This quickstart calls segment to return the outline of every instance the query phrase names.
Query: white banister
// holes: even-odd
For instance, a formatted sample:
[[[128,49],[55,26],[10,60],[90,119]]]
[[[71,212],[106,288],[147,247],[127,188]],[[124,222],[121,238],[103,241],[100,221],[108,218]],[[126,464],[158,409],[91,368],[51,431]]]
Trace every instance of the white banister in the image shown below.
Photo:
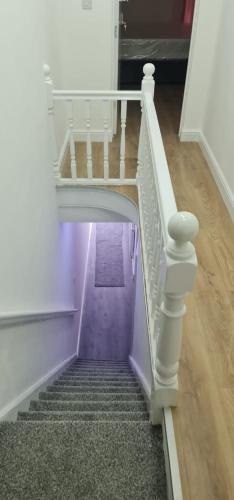
[[[65,100],[69,99],[76,100],[82,100],[101,101],[105,100],[108,101],[119,101],[123,100],[132,101],[140,101],[142,97],[141,91],[115,91],[109,90],[99,91],[93,90],[89,91],[69,90],[53,90],[53,100]]]
[[[58,164],[58,153],[56,137],[55,126],[54,108],[53,93],[53,82],[51,78],[50,67],[45,64],[43,68],[44,72],[45,81],[47,97],[47,102],[49,121],[50,136],[51,142],[51,152],[54,174],[56,179],[59,179],[60,175]]]
[[[93,170],[92,151],[91,132],[91,105],[90,100],[86,100],[86,119],[87,139],[86,143],[87,151],[87,174],[89,179],[93,179]]]
[[[121,131],[120,150],[120,178],[123,179],[125,178],[125,154],[126,144],[125,135],[126,127],[127,107],[127,102],[128,101],[125,100],[121,101]]]
[[[109,106],[108,101],[104,100],[103,103],[103,108],[104,128],[104,179],[108,179],[109,177],[109,147],[108,128],[108,124]]]
[[[48,66],[44,69],[47,88],[48,109],[53,147],[53,158],[55,174],[58,178],[57,157],[54,122],[54,101],[65,101],[68,106],[69,136],[72,178],[60,178],[56,185],[65,186],[137,186],[138,194],[140,228],[147,314],[151,360],[153,375],[151,402],[151,418],[154,423],[160,422],[160,408],[175,405],[178,388],[177,378],[181,348],[182,320],[185,311],[184,296],[192,289],[197,266],[196,254],[192,241],[198,231],[198,222],[195,216],[187,212],[178,212],[154,102],[155,81],[153,76],[155,71],[153,64],[147,63],[143,69],[144,75],[140,91],[104,91],[54,90]],[[139,101],[142,113],[138,149],[137,172],[132,179],[126,178],[126,145],[127,101]],[[120,115],[119,174],[117,178],[110,178],[110,167],[109,142],[114,130],[111,109],[117,101],[121,102]],[[77,171],[74,138],[86,137],[87,169],[87,178],[77,176]],[[97,135],[103,143],[103,174],[98,178],[93,177],[92,139],[96,140]],[[83,130],[74,129],[72,102],[79,100],[84,103]],[[91,105],[93,101],[99,102],[103,110],[103,127],[96,131],[91,125],[99,120],[92,120],[91,110],[98,109]],[[116,135],[111,154],[119,137]]]
[[[159,334],[156,350],[156,359],[155,374],[156,378],[155,387],[155,399],[158,407],[176,406],[178,389],[178,383],[177,378],[181,348],[182,330],[182,319],[186,311],[184,301],[186,294],[192,290],[194,283],[197,266],[197,262],[195,249],[191,241],[198,235],[199,225],[197,218],[192,214],[188,212],[177,212],[171,219],[168,225],[168,231],[170,238],[166,248],[166,271],[163,294],[163,300],[160,309]]]
[[[68,99],[67,103],[68,111],[68,115],[69,135],[70,157],[71,167],[71,173],[72,179],[76,179],[77,177],[76,153],[75,151],[74,130],[73,106],[73,101]]]

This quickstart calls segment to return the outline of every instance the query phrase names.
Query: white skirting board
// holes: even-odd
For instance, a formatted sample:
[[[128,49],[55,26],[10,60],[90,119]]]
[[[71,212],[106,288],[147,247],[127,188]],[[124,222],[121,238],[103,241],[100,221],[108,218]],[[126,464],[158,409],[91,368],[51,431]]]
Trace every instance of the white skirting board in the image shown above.
[[[164,408],[162,412],[162,420],[163,440],[163,444],[166,468],[167,486],[168,500],[183,500],[183,498],[179,468],[174,430],[172,414],[170,408]]]
[[[172,415],[170,408],[164,408],[162,411],[162,420],[163,442],[165,461],[167,484],[168,496],[168,500],[183,500],[180,475],[179,468],[176,445]],[[138,364],[130,354],[129,361],[131,366],[141,386],[145,396],[148,407],[150,405],[151,388],[149,383],[146,379],[141,369]]]
[[[145,398],[148,405],[149,405],[150,401],[151,393],[151,388],[150,384],[146,378],[138,364],[132,356],[130,354],[129,358],[129,361],[132,369],[136,376],[141,386],[144,393]]]
[[[228,211],[233,221],[234,221],[234,195],[231,190],[223,174],[222,170],[211,149],[206,139],[206,138],[201,130],[182,130],[180,136],[180,140],[183,142],[198,142],[205,158],[222,197]]]
[[[0,411],[0,420],[16,421],[18,411],[22,411],[27,410],[31,399],[36,399],[41,391],[46,388],[47,385],[51,384],[68,365],[77,357],[75,352],[71,356],[60,363],[23,392],[20,394],[11,402]]]

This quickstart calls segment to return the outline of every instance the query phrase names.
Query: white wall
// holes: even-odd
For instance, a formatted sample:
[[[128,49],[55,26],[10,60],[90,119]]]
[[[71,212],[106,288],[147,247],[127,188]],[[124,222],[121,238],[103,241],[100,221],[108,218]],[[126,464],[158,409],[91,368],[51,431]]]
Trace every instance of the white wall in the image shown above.
[[[234,192],[234,143],[233,139],[234,113],[234,66],[233,59],[234,37],[233,21],[234,19],[234,5],[233,0],[226,0],[223,3],[223,9],[220,21],[212,72],[210,76],[210,80],[207,104],[203,124],[203,133],[217,161],[233,194]]]
[[[234,104],[233,94],[234,82],[233,52],[234,38],[233,24],[234,6],[232,0],[197,0],[192,40],[181,122],[180,133],[181,140],[199,141],[204,153],[230,214],[234,218],[234,172],[233,168],[234,148],[233,138]]]
[[[82,0],[48,0],[49,45],[48,62],[50,66],[54,83],[57,89],[102,90],[108,90],[114,88],[114,74],[113,47],[114,41],[113,0],[92,0],[92,10],[82,10]],[[67,127],[65,126],[66,113],[61,110],[62,106],[60,102],[56,105],[57,121],[57,134],[59,147],[61,147]],[[104,128],[101,108],[97,104],[92,114],[91,127],[97,129]],[[75,124],[80,129],[84,129],[84,123],[82,106],[74,104]]]
[[[42,0],[9,0],[0,4],[0,50],[1,56],[0,131],[1,141],[0,156],[1,172],[0,195],[1,230],[0,261],[0,296],[1,312],[9,312],[68,309],[74,308],[74,261],[70,258],[75,236],[72,227],[64,227],[58,223],[54,183],[49,158],[46,100],[42,69],[48,55],[46,30],[47,20],[46,2]],[[46,374],[76,352],[77,336],[70,318],[66,318],[0,328],[0,409],[13,404],[16,397]]]
[[[196,131],[200,129],[202,124],[205,110],[214,57],[216,50],[216,41],[219,27],[221,10],[222,4],[222,0],[196,0],[192,33],[190,53],[184,99],[181,121],[181,132],[186,133]]]
[[[147,323],[143,280],[141,255],[139,250],[137,261],[136,288],[134,315],[133,338],[132,344],[131,355],[136,364],[137,368],[139,368],[139,374],[144,386],[145,386],[146,392],[150,393],[151,387],[151,364],[149,343]]]

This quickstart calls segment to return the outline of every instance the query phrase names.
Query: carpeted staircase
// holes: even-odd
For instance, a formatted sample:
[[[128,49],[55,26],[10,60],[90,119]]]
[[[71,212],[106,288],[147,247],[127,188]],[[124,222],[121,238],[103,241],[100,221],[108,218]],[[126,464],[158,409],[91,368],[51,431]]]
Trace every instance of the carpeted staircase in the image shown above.
[[[37,401],[31,401],[29,411],[19,412],[17,422],[4,422],[0,424],[0,499],[9,500],[76,500],[162,500],[166,499],[166,481],[161,428],[150,425],[146,404],[137,381],[127,362],[89,361],[76,360],[45,392],[41,392]]]

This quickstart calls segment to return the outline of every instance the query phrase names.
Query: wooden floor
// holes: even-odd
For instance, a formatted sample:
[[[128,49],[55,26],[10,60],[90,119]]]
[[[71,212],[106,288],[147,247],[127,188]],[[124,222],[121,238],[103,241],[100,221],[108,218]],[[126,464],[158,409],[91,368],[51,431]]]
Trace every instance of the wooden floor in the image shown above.
[[[156,90],[156,104],[168,162],[178,205],[178,209],[191,211],[196,214],[200,222],[200,233],[195,243],[199,264],[195,290],[187,299],[187,313],[184,323],[182,354],[179,377],[180,385],[180,395],[178,408],[173,411],[173,415],[182,481],[184,500],[234,500],[234,494],[234,227],[198,145],[191,143],[180,143],[177,136],[182,98],[182,89],[178,87],[162,87]]]
[[[200,222],[200,233],[195,243],[199,262],[199,268],[194,292],[187,299],[187,314],[184,322],[181,365],[179,374],[180,388],[179,406],[173,412],[184,500],[234,500],[234,494],[234,228],[218,190],[198,145],[193,143],[179,143],[178,132],[183,88],[162,86],[156,89],[156,105],[168,162],[179,210],[190,210],[196,214]],[[139,113],[134,107],[129,109],[130,130],[128,139],[132,153],[136,155],[136,139],[134,135],[139,125]]]

